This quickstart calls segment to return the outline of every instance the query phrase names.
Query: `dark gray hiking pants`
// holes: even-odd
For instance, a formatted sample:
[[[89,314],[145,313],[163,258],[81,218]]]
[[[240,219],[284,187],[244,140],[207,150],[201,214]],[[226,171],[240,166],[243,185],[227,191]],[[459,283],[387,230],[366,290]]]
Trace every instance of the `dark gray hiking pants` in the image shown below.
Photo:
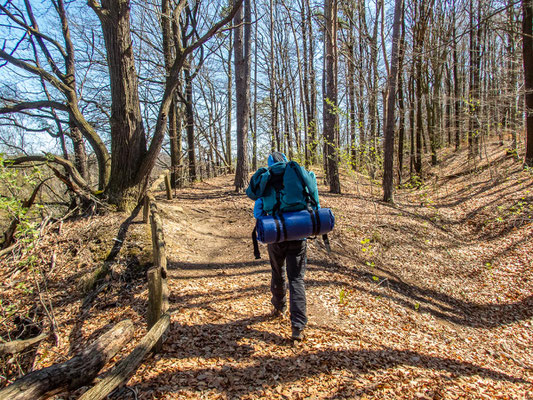
[[[304,281],[307,259],[306,253],[307,245],[306,240],[297,240],[271,244],[268,245],[268,250],[272,271],[271,285],[272,299],[272,303],[275,308],[282,311],[286,310],[286,302],[287,276],[290,296],[290,317],[292,328],[303,329],[307,323],[306,304],[306,299]]]

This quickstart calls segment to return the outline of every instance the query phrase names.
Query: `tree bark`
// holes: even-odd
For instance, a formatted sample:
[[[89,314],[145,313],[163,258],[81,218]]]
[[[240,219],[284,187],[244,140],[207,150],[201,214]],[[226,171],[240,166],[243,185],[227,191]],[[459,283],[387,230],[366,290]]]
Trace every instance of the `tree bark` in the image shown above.
[[[508,0],[507,4],[508,10],[508,22],[509,22],[507,54],[508,59],[509,87],[509,102],[507,124],[511,132],[512,141],[511,142],[511,150],[516,153],[518,148],[517,141],[517,125],[516,121],[517,111],[516,90],[517,76],[517,71],[515,67],[517,54],[515,42],[515,38],[516,36],[514,28],[516,24],[515,19],[515,9],[513,0]]]
[[[194,113],[193,102],[193,97],[192,78],[189,69],[185,69],[185,104],[187,141],[188,166],[189,174],[189,182],[194,182],[197,178],[196,158],[195,139]]]
[[[470,92],[469,111],[469,136],[468,140],[469,146],[469,156],[477,156],[479,153],[479,139],[480,133],[479,117],[481,104],[480,91],[480,70],[481,56],[480,43],[482,27],[480,4],[474,4],[474,0],[470,0],[470,47],[469,51],[470,55],[470,83],[469,88]],[[478,14],[477,22],[474,16],[476,10]]]
[[[251,44],[251,9],[250,0],[244,0],[244,6],[240,8],[235,16],[234,21],[236,28],[234,33],[235,69],[236,103],[237,153],[236,171],[234,183],[236,192],[240,192],[244,190],[248,183],[248,130],[250,118],[250,78],[251,56],[250,52]],[[243,16],[243,9],[244,8],[244,19]]]
[[[227,88],[228,95],[227,104],[227,113],[226,132],[225,136],[226,148],[226,163],[228,166],[231,173],[232,168],[232,150],[231,137],[232,115],[232,82],[233,78],[232,73],[232,61],[233,47],[231,43],[228,49],[227,72],[228,77]],[[233,31],[232,29],[229,34],[229,42],[232,43]]]
[[[455,151],[458,151],[460,147],[461,136],[460,127],[460,114],[461,104],[460,91],[461,87],[459,79],[458,68],[458,53],[457,48],[458,44],[456,32],[457,29],[456,24],[456,17],[454,12],[452,21],[453,27],[452,26],[453,46],[453,67],[454,89],[454,104],[455,126]],[[455,6],[455,0],[454,1],[452,7],[454,10]]]
[[[525,164],[529,167],[533,167],[533,0],[522,0],[523,16],[522,30],[523,36],[523,60],[524,74],[525,90],[526,124],[526,147]]]
[[[357,169],[356,133],[357,118],[356,117],[356,104],[355,81],[355,59],[354,48],[356,44],[354,36],[354,11],[352,6],[347,11],[349,14],[348,39],[347,47],[348,47],[346,63],[347,63],[347,75],[348,97],[349,134],[349,143],[350,167],[355,170]]]
[[[400,29],[401,18],[402,0],[395,0],[393,29],[390,72],[388,87],[387,112],[387,116],[385,130],[384,159],[384,170],[383,183],[384,195],[383,200],[386,202],[393,202],[394,152],[394,126],[395,110],[396,90],[398,70],[398,60]]]
[[[141,162],[146,152],[146,138],[141,114],[138,90],[138,81],[133,52],[130,23],[130,7],[129,0],[101,0],[101,6],[96,10],[101,23],[107,54],[111,94],[111,177],[106,191],[109,201],[113,204],[118,205],[119,209],[130,210],[140,198],[141,189],[136,181],[136,176]]]
[[[415,68],[416,94],[416,148],[414,162],[414,170],[420,180],[422,177],[422,159],[423,133],[422,94],[423,78],[422,73],[423,65],[422,52],[424,45],[425,36],[428,24],[429,13],[434,1],[430,0],[427,4],[423,2],[415,6],[415,22],[413,46]]]
[[[398,102],[399,122],[399,126],[398,130],[399,134],[398,143],[398,185],[401,185],[402,181],[402,176],[404,153],[405,127],[405,112],[403,80],[403,68],[405,53],[405,8],[402,4],[402,15],[400,19],[401,25],[401,32],[398,65]]]
[[[337,64],[338,60],[337,53],[337,0],[325,0],[325,6],[324,10],[325,18],[325,33],[324,37],[325,43],[325,90],[323,103],[324,135],[325,146],[326,151],[324,155],[326,159],[328,181],[331,193],[341,193],[340,181],[338,170],[338,129],[337,96]]]
[[[305,6],[307,14],[306,24],[307,24],[309,36],[309,53],[308,57],[309,63],[309,85],[310,107],[308,115],[308,119],[310,148],[310,153],[309,158],[311,164],[316,164],[317,160],[317,123],[316,119],[317,109],[317,99],[316,76],[314,65],[314,58],[315,50],[312,20],[312,15],[309,0],[305,0]]]
[[[146,355],[160,339],[170,325],[170,314],[164,314],[142,339],[132,352],[118,364],[114,367],[110,373],[96,385],[81,396],[78,400],[101,400],[105,398],[115,389],[128,379],[138,367]]]

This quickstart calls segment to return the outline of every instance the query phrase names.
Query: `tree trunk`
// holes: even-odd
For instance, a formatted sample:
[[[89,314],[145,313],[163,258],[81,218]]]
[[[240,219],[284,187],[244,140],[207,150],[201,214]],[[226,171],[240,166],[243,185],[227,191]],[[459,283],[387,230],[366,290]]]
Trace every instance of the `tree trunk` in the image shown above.
[[[182,116],[180,112],[177,96],[173,94],[173,97],[169,112],[168,132],[170,147],[171,169],[171,182],[172,188],[180,187],[183,183],[180,174],[181,170],[180,166],[181,162],[181,136]],[[174,32],[179,28],[173,23],[172,12],[170,5],[170,0],[163,0],[161,4],[161,22],[163,45],[163,51],[166,73],[170,75],[174,59],[180,43],[176,43]],[[181,91],[180,78],[178,82],[177,92]]]
[[[192,78],[188,69],[185,69],[185,98],[186,102],[185,106],[187,126],[186,125],[187,137],[187,148],[188,160],[189,178],[189,182],[194,182],[197,178],[196,157],[195,140],[194,115],[192,85]]]
[[[302,5],[300,14],[301,18],[302,42],[303,55],[302,88],[303,113],[304,135],[304,156],[305,166],[308,168],[310,164],[310,127],[309,123],[310,107],[311,107],[309,93],[309,78],[308,45],[307,25],[306,18],[307,0],[304,0]]]
[[[244,190],[248,183],[248,174],[249,170],[248,161],[248,130],[250,118],[250,68],[251,56],[250,52],[251,44],[251,7],[250,0],[244,0],[244,3],[235,16],[234,21],[236,28],[234,33],[235,69],[236,101],[237,154],[235,179],[234,183],[236,192],[240,192]],[[244,22],[243,19],[243,7],[244,9]]]
[[[257,107],[258,99],[257,95],[258,81],[258,74],[257,76],[258,68],[258,47],[257,43],[258,33],[258,23],[255,23],[254,39],[255,43],[254,54],[254,99],[253,122],[253,127],[252,134],[253,138],[252,151],[252,170],[256,171],[257,167]],[[257,4],[254,4],[255,18],[258,19],[259,15],[257,9]]]
[[[401,31],[398,66],[398,102],[399,122],[399,126],[398,130],[399,134],[398,143],[398,185],[401,185],[402,181],[402,176],[404,152],[405,126],[405,106],[404,101],[403,78],[403,67],[405,52],[405,8],[402,4],[402,15],[400,19],[401,27]]]
[[[310,106],[308,114],[309,139],[310,143],[309,158],[310,164],[317,164],[317,123],[316,119],[317,109],[317,99],[316,76],[314,65],[314,57],[315,51],[312,20],[312,15],[309,0],[305,0],[305,6],[307,15],[306,20],[309,36],[309,52],[308,56],[309,64],[309,86]]]
[[[289,115],[290,115],[288,105],[288,101],[287,97],[290,95],[287,93],[282,94],[282,108],[284,117],[283,121],[284,131],[284,137],[286,141],[287,147],[287,155],[289,159],[293,159],[293,147],[291,134],[290,130],[290,126]],[[284,78],[287,79],[287,77]]]
[[[429,10],[432,8],[433,0],[429,4],[421,3],[415,6],[415,23],[413,45],[415,70],[416,92],[416,149],[414,162],[415,172],[421,180],[422,176],[422,158],[423,134],[422,101],[422,92],[423,78],[422,71],[423,65],[422,52],[424,45],[425,36],[427,28]]]
[[[377,141],[377,135],[379,119],[378,102],[378,87],[379,83],[378,58],[378,38],[379,18],[381,5],[381,1],[376,1],[376,16],[372,36],[369,37],[370,43],[370,67],[368,70],[368,80],[370,93],[368,97],[369,101],[368,109],[369,119],[369,133],[368,142],[370,175],[372,179],[375,177],[376,165],[376,160],[378,152]]]
[[[514,28],[516,24],[515,21],[515,9],[513,0],[508,0],[507,4],[508,10],[508,20],[509,24],[507,53],[509,74],[509,102],[507,123],[510,130],[512,139],[511,146],[511,150],[516,153],[518,148],[517,141],[517,124],[516,122],[517,110],[516,91],[517,73],[515,66],[516,62],[516,56],[515,33]],[[524,2],[522,2],[522,7],[524,7]]]
[[[522,30],[523,36],[523,63],[524,71],[526,119],[526,147],[525,164],[529,167],[533,167],[533,35],[533,0],[522,0],[523,16]]]
[[[409,97],[408,95],[409,103],[409,120],[410,142],[410,169],[409,167],[410,175],[410,179],[412,180],[414,175],[415,167],[416,154],[415,143],[415,99],[414,76],[414,64],[411,71],[411,75],[409,79]]]
[[[227,112],[226,133],[225,137],[226,145],[226,164],[229,166],[230,174],[232,169],[232,153],[231,138],[232,116],[232,79],[233,81],[232,72],[232,60],[233,48],[231,44],[230,45],[228,51],[228,59],[227,64],[228,70],[228,74],[227,93],[228,91],[227,107],[228,111]],[[229,43],[233,43],[232,42],[233,30],[230,30],[229,39]]]
[[[337,64],[338,60],[337,53],[337,0],[325,0],[325,33],[324,37],[325,43],[325,89],[323,107],[325,152],[324,156],[327,161],[327,169],[328,181],[331,193],[341,193],[340,182],[338,168],[338,134],[337,95]]]
[[[144,190],[144,181],[139,186],[136,177],[140,164],[146,152],[146,138],[142,120],[138,92],[138,81],[132,47],[130,24],[130,6],[128,0],[102,0],[99,15],[103,31],[108,61],[112,104],[111,109],[111,176],[106,192],[110,202],[119,206],[119,209],[129,210],[136,205]]]
[[[469,156],[477,156],[479,153],[479,144],[480,128],[479,121],[481,101],[480,94],[480,61],[481,63],[480,40],[482,27],[481,26],[482,22],[480,18],[480,4],[474,5],[474,0],[470,0],[470,88],[470,104],[469,127]],[[474,19],[474,10],[478,10],[478,17],[477,21]]]
[[[458,46],[456,31],[456,20],[455,13],[453,13],[453,25],[452,29],[453,41],[453,66],[454,88],[454,104],[455,126],[455,151],[458,151],[460,147],[461,134],[460,129],[460,116],[461,102],[460,91],[461,87],[459,79],[458,68],[458,59],[457,44]],[[455,8],[455,0],[454,0],[452,8]]]
[[[105,398],[115,389],[127,380],[139,366],[143,360],[145,355],[153,348],[167,330],[170,324],[170,314],[164,314],[150,329],[148,333],[143,337],[139,343],[130,354],[114,367],[110,373],[97,384],[82,395],[78,400],[101,400]]]
[[[347,74],[348,98],[348,108],[349,130],[349,143],[350,165],[352,169],[357,170],[356,132],[356,105],[355,82],[355,56],[354,52],[355,40],[353,32],[354,30],[354,16],[353,7],[349,7],[347,11],[349,14],[348,41],[347,45],[348,49],[348,56],[346,60],[347,66]]]
[[[395,0],[394,18],[393,27],[390,73],[388,85],[387,114],[385,129],[384,160],[384,171],[383,182],[384,196],[383,200],[386,202],[393,202],[393,190],[394,148],[394,128],[395,110],[396,90],[398,70],[398,61],[399,43],[401,18],[402,0]]]
[[[75,165],[79,172],[81,176],[85,181],[89,182],[89,177],[88,160],[82,134],[74,123],[71,119],[69,122],[70,130],[69,136],[72,140],[75,159]]]
[[[174,98],[169,113],[169,136],[170,146],[171,168],[171,182],[172,188],[182,187],[183,184],[181,174],[181,162],[182,154],[181,156],[182,148],[181,139],[182,117],[179,107],[179,104],[176,98]]]

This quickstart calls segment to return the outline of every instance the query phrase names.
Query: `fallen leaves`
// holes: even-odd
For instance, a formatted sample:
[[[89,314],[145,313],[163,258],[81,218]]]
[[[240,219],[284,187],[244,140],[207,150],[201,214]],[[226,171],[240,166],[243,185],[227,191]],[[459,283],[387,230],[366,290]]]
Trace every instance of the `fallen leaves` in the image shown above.
[[[137,391],[139,399],[484,399],[526,399],[533,392],[532,345],[531,341],[533,280],[532,224],[521,224],[492,236],[486,226],[497,213],[496,204],[504,199],[510,204],[524,195],[512,185],[522,173],[492,186],[486,173],[445,180],[431,189],[422,188],[426,202],[420,207],[421,191],[409,190],[397,193],[395,206],[380,204],[361,182],[346,180],[346,196],[331,196],[322,188],[321,203],[336,210],[337,226],[330,237],[334,253],[328,257],[318,241],[308,240],[307,292],[309,321],[305,342],[291,343],[289,320],[270,320],[270,267],[267,259],[255,261],[249,236],[253,225],[251,200],[233,194],[230,177],[220,177],[181,191],[175,201],[161,203],[169,261],[171,328],[161,354],[147,359],[127,384]],[[120,221],[109,224],[95,217],[89,223],[66,223],[59,248],[51,241],[42,256],[57,251],[56,267],[50,285],[63,344],[58,348],[46,343],[37,354],[42,366],[53,363],[78,348],[110,321],[130,317],[140,326],[137,338],[143,334],[146,293],[142,272],[132,280],[130,264],[123,258],[107,291],[100,294],[86,313],[82,310],[80,297],[71,283],[93,263],[94,252],[105,252],[91,240],[101,235],[98,226],[108,226],[110,239]],[[136,243],[145,248],[143,226],[131,226]],[[13,281],[2,286],[14,299],[17,290]],[[459,171],[454,163],[442,171],[443,177]],[[81,232],[83,239],[68,242],[64,236]],[[469,195],[488,181],[487,190],[475,196]],[[133,394],[126,391],[114,398],[133,399]],[[64,250],[67,242],[77,251]]]

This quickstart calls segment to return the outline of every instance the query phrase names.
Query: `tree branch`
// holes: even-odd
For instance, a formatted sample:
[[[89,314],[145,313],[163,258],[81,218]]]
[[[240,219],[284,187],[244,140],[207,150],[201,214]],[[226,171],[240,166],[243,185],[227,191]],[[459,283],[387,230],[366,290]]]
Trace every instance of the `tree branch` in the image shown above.
[[[219,31],[224,26],[231,21],[239,9],[242,5],[243,0],[236,0],[229,14],[218,22],[205,34],[194,43],[187,47],[181,54],[177,54],[168,77],[155,128],[153,137],[148,150],[137,173],[136,180],[140,183],[149,173],[154,165],[162,144],[166,130],[167,119],[172,97],[178,84],[179,73],[183,67],[186,57],[196,49],[201,46]],[[178,7],[185,1],[181,0]]]
[[[63,81],[65,80],[65,76],[58,67],[48,49],[48,48],[44,42],[43,38],[38,34],[36,35],[39,46],[44,54],[49,65],[54,73]],[[40,32],[37,22],[34,16],[32,8],[29,0],[24,0],[26,7],[27,12],[33,27],[36,32]],[[63,50],[61,52],[66,62],[66,57]]]
[[[50,83],[64,94],[68,93],[71,90],[69,86],[66,85],[55,77],[49,73],[42,69],[32,65],[24,61],[18,59],[6,52],[2,49],[0,49],[0,58],[4,59],[10,63],[26,71],[43,78]]]
[[[44,101],[23,102],[4,107],[0,108],[0,114],[5,114],[17,112],[30,109],[53,108],[62,111],[69,111],[68,107],[64,104],[59,102],[54,101],[50,101],[42,100]]]
[[[88,184],[80,174],[73,163],[70,161],[58,156],[50,154],[47,154],[43,156],[36,155],[20,157],[14,159],[10,159],[6,160],[6,165],[11,166],[15,166],[23,163],[32,162],[50,162],[55,163],[63,167],[67,172],[72,179],[73,182],[82,189],[92,194],[92,190]]]
[[[184,56],[189,54],[209,40],[213,36],[224,26],[231,21],[239,9],[242,5],[243,0],[236,0],[236,1],[232,9],[228,15],[217,23],[205,34],[195,42],[189,46],[184,50]]]
[[[7,8],[0,4],[0,10],[3,12],[12,20],[27,31],[34,35],[51,43],[56,47],[63,57],[67,57],[66,53],[60,44],[56,41],[50,37],[42,33],[38,30],[28,25],[24,22],[20,20],[15,16],[7,10]]]

